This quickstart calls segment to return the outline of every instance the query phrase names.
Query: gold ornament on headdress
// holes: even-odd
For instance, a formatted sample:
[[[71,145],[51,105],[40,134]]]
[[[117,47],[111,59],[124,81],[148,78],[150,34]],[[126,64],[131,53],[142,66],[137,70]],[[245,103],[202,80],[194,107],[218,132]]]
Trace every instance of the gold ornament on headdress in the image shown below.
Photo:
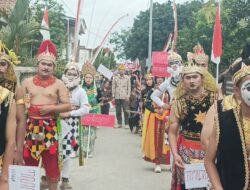
[[[179,54],[175,52],[171,52],[168,57],[168,62],[174,62],[178,61],[182,62],[182,58]]]
[[[96,69],[95,68],[90,62],[86,62],[82,67],[82,75],[85,76],[87,74],[89,74],[93,76],[94,77],[96,73]]]
[[[193,52],[195,53],[188,52],[187,54],[187,58],[189,62],[193,62],[194,61],[198,63],[208,63],[209,61],[209,56],[205,54],[203,47],[198,43],[193,49]]]
[[[146,75],[145,73],[145,78],[146,80],[151,79],[153,79],[153,75],[151,73],[147,73]]]
[[[21,62],[18,59],[18,57],[13,50],[9,50],[1,40],[0,42],[0,62],[3,61],[4,61],[8,62],[9,66],[8,69],[4,75],[4,77],[8,80],[15,82],[16,82],[16,76],[14,71],[14,67]]]
[[[119,70],[126,70],[126,65],[124,64],[119,64],[117,68]]]
[[[199,67],[193,63],[192,62],[188,62],[182,69],[182,76],[187,75],[185,74],[198,73],[202,75],[203,75],[204,71],[204,69],[200,67]]]
[[[213,76],[205,69],[197,66],[192,63],[187,64],[189,65],[184,66],[182,73],[182,77],[183,76],[186,74],[196,73],[200,73],[203,77],[203,85],[204,89],[214,92],[218,92],[218,90],[216,82]],[[187,93],[187,91],[184,86],[183,80],[179,82],[175,91],[174,92],[174,97],[177,99],[181,97]]]
[[[233,83],[236,84],[244,77],[248,75],[250,75],[250,66],[248,66],[243,62],[242,61],[241,69],[234,74],[232,78],[233,78]]]

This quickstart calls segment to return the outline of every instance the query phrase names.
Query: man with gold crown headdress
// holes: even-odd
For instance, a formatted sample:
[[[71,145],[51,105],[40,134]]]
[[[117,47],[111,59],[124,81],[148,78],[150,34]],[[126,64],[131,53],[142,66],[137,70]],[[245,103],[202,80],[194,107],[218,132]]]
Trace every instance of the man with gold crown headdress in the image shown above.
[[[17,85],[17,81],[16,76],[14,70],[15,66],[20,62],[17,56],[13,51],[8,49],[2,41],[0,41],[0,101],[1,105],[0,110],[0,121],[1,125],[0,132],[0,167],[2,167],[2,171],[0,179],[0,189],[3,190],[8,189],[8,166],[14,162],[19,165],[22,161],[22,157],[23,143],[21,140],[24,133],[24,125],[25,121],[23,101],[23,94],[21,90]],[[17,152],[14,156],[15,148]],[[16,128],[17,130],[17,138],[16,135]],[[16,145],[16,140],[19,141]]]
[[[67,88],[69,92],[70,98],[70,102],[73,109],[72,111],[66,112],[60,114],[63,119],[61,123],[63,127],[62,128],[62,134],[64,134],[62,138],[63,139],[62,143],[63,151],[63,158],[62,181],[60,188],[70,190],[72,188],[69,182],[70,164],[71,155],[77,151],[80,145],[80,151],[82,151],[82,138],[81,133],[79,136],[79,131],[82,131],[80,123],[80,117],[89,113],[89,107],[88,98],[85,90],[80,86],[81,78],[81,71],[78,63],[73,62],[66,65],[63,73],[62,80]],[[83,165],[83,158],[81,152],[79,155],[79,161],[80,165]]]
[[[118,123],[118,128],[121,128],[122,126],[122,109],[123,109],[125,125],[125,128],[130,128],[128,127],[129,121],[128,114],[127,110],[129,110],[129,99],[131,91],[131,84],[130,77],[126,75],[125,74],[126,68],[125,64],[119,64],[118,67],[119,74],[116,76],[114,76],[112,84],[112,96],[115,100],[116,108],[116,116]]]
[[[57,121],[58,117],[58,113],[70,111],[71,109],[68,92],[66,87],[62,81],[58,79],[53,75],[56,68],[57,51],[55,45],[49,40],[44,40],[41,44],[38,50],[37,57],[37,73],[35,76],[25,79],[22,84],[23,89],[25,93],[25,99],[28,115],[26,126],[26,133],[24,147],[24,161],[27,166],[38,166],[40,158],[42,157],[43,164],[45,169],[49,190],[56,190],[60,176],[60,170],[62,166],[63,159],[61,142],[62,142],[61,126],[59,121]]]
[[[187,58],[189,62],[191,62],[199,67],[202,67],[206,69],[207,70],[208,70],[209,56],[205,54],[204,50],[202,46],[202,44],[201,46],[199,42],[195,47],[194,45],[193,52],[195,53],[188,52],[187,54]]]
[[[185,189],[184,169],[184,165],[199,162],[203,162],[205,154],[200,141],[200,136],[204,119],[208,110],[217,98],[217,89],[215,81],[213,77],[204,69],[193,64],[194,63],[190,63],[183,67],[182,74],[182,79],[179,83],[174,93],[174,97],[175,99],[172,106],[170,114],[169,140],[172,153],[174,158],[174,162],[172,176],[171,190],[181,189]]]
[[[241,102],[235,106],[228,109],[225,99],[217,101],[210,109],[205,119],[204,126],[211,127],[212,131],[209,142],[205,158],[205,166],[213,189],[250,189],[249,173],[250,169],[249,167],[250,141],[250,66],[246,66],[243,61],[241,68],[233,76],[233,82],[235,89],[234,94]]]

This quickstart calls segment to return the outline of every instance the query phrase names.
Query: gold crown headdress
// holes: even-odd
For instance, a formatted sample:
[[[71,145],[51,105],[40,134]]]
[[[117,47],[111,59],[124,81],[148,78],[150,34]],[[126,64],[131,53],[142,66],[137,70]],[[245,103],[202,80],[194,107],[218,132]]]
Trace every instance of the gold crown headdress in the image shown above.
[[[96,69],[95,68],[90,62],[86,62],[82,67],[82,75],[85,76],[86,74],[90,74],[94,77],[96,73]]]
[[[243,62],[242,61],[241,69],[234,74],[232,78],[233,79],[233,83],[236,84],[244,77],[248,75],[250,75],[250,66],[248,66]]]
[[[203,47],[198,43],[195,47],[194,45],[193,52],[195,53],[188,52],[187,54],[187,58],[189,62],[193,62],[194,61],[198,63],[205,62],[203,63],[208,63],[209,61],[209,56],[205,54]]]
[[[193,63],[192,62],[188,62],[182,69],[182,76],[187,75],[185,74],[198,73],[202,75],[204,74],[204,69],[200,67],[199,67]]]
[[[173,62],[178,61],[182,62],[182,58],[178,53],[174,52],[170,52],[169,56],[168,57],[168,62]]]
[[[38,62],[39,62],[43,60],[51,62],[55,64],[56,66],[57,53],[57,49],[54,43],[50,40],[46,40],[41,43],[37,53],[37,58]]]
[[[119,64],[117,68],[119,70],[126,70],[126,65],[124,64]]]
[[[13,50],[9,50],[6,46],[1,40],[0,42],[0,61],[5,61],[9,63],[9,65],[8,69],[4,75],[6,79],[11,81],[16,82],[16,77],[14,69],[15,66],[21,62],[19,61],[18,57]]]
[[[151,73],[147,73],[146,75],[145,73],[145,79],[149,80],[147,79],[153,79],[153,75]]]

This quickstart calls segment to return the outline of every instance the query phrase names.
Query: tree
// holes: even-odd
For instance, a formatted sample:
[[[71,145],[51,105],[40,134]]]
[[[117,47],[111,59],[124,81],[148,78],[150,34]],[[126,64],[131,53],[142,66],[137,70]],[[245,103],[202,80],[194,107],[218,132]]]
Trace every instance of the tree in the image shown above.
[[[7,14],[2,13],[2,15],[5,15],[6,25],[2,26],[1,30],[0,31],[0,39],[5,43],[7,47],[14,50],[16,54],[20,56],[22,61],[27,57],[31,56],[30,55],[31,44],[35,42],[37,40],[34,38],[35,34],[39,31],[39,25],[34,18],[32,18],[28,16],[29,8],[29,0],[18,0],[15,5],[13,9],[9,15]]]

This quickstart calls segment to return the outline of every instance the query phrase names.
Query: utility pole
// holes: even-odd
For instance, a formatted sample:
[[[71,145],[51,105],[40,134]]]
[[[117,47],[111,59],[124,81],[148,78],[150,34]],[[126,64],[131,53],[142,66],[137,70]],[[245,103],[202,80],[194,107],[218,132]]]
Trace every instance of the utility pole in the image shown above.
[[[152,64],[152,23],[153,7],[153,0],[150,0],[150,11],[149,26],[149,37],[148,52],[148,68],[149,70]]]

